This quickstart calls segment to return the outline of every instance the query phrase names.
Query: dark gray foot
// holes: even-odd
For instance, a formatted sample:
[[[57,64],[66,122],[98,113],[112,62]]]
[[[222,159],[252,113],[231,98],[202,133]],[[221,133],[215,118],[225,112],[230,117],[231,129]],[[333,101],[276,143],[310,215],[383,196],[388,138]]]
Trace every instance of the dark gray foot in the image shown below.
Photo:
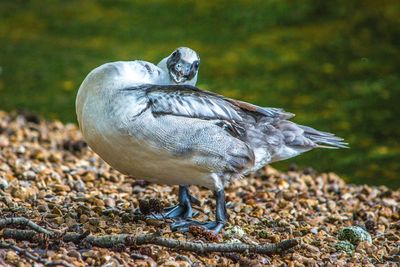
[[[202,221],[188,220],[180,220],[182,221],[177,221],[172,223],[170,227],[172,231],[188,232],[190,226],[199,226],[203,227],[208,230],[213,231],[218,234],[224,226],[225,224],[224,222],[210,221],[200,222]]]
[[[154,219],[190,219],[198,214],[198,212],[193,210],[191,204],[193,203],[197,204],[200,202],[196,198],[190,195],[189,191],[188,186],[181,185],[179,188],[179,204],[177,205],[166,208],[160,213],[152,213],[144,216],[147,218]]]
[[[181,220],[171,223],[171,231],[178,231],[185,232],[189,231],[189,227],[194,225],[203,227],[216,233],[219,233],[226,223],[227,221],[227,215],[225,203],[224,191],[222,190],[215,193],[216,199],[216,221],[210,221],[202,222],[189,219]]]
[[[156,213],[148,215],[146,215],[146,218],[157,219],[189,219],[197,215],[199,211],[193,211],[192,207],[183,206],[180,204],[173,206],[163,209],[165,210],[161,213]]]

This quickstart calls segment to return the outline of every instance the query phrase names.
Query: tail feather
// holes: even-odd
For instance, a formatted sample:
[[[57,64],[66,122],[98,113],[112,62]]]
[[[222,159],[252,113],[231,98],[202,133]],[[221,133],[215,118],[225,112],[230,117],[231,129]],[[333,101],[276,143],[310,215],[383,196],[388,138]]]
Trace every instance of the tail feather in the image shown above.
[[[317,144],[317,147],[324,148],[334,149],[345,148],[349,148],[347,142],[345,142],[343,138],[338,137],[331,133],[319,131],[307,126],[299,125],[298,125],[304,132],[304,136],[308,138],[312,141]]]
[[[332,133],[320,131],[310,127],[297,124],[287,120],[283,120],[273,123],[272,127],[263,127],[265,124],[258,125],[253,132],[248,131],[254,135],[248,135],[252,147],[261,148],[265,147],[266,154],[270,157],[266,158],[265,155],[259,154],[256,164],[257,168],[267,163],[279,161],[294,157],[315,148],[326,148],[331,149],[348,148],[348,143],[344,141],[344,139],[336,136]],[[264,137],[262,139],[256,138],[259,134]],[[261,142],[265,139],[265,143]]]

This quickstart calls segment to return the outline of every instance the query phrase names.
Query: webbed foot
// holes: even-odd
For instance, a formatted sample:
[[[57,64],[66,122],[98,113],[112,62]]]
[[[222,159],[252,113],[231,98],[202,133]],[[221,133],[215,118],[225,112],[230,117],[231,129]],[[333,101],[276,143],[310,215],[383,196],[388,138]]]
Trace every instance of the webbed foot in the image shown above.
[[[189,227],[193,225],[200,226],[212,231],[218,234],[227,222],[227,214],[226,210],[225,201],[224,190],[222,190],[215,192],[216,202],[216,221],[207,221],[203,222],[190,219],[179,220],[171,224],[171,230],[185,232],[189,231]]]
[[[146,218],[153,219],[190,219],[198,214],[198,211],[193,211],[191,203],[199,204],[200,202],[198,199],[190,195],[188,186],[180,185],[179,188],[179,204],[166,208],[162,212],[158,213],[153,212],[145,215]]]
[[[188,207],[187,205],[184,206],[180,204],[178,204],[164,209],[164,211],[160,213],[153,213],[145,216],[146,218],[155,219],[189,219],[197,215],[199,211],[193,211],[192,206],[191,208],[190,203]]]

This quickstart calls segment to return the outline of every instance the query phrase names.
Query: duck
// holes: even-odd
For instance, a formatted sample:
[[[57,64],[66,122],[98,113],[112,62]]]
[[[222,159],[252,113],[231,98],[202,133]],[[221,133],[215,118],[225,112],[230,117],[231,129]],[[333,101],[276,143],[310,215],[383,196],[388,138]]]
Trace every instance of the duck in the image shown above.
[[[200,63],[200,58],[197,52],[187,47],[179,47],[157,64],[141,60],[109,62],[94,69],[86,76],[78,91],[76,99],[76,111],[78,123],[84,139],[93,151],[112,167],[121,173],[154,183],[168,185],[179,185],[178,205],[166,208],[158,214],[152,214],[157,218],[172,218],[171,230],[187,232],[191,226],[200,226],[217,233],[223,229],[228,220],[224,189],[232,181],[253,173],[271,163],[291,158],[316,148],[345,149],[348,145],[343,139],[331,133],[320,131],[308,126],[296,124],[290,120],[295,115],[280,108],[263,107],[239,100],[230,98],[196,87]],[[192,218],[197,214],[193,211],[192,204],[200,202],[189,192],[189,185],[201,186],[213,191],[216,200],[215,221],[197,221]]]

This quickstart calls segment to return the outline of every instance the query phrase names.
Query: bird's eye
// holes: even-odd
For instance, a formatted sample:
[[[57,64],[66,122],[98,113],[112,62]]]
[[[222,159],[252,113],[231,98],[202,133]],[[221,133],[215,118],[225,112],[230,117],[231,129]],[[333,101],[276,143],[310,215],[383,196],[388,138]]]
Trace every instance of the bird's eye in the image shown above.
[[[193,64],[194,68],[197,70],[199,67],[199,62],[197,61],[196,60]]]

